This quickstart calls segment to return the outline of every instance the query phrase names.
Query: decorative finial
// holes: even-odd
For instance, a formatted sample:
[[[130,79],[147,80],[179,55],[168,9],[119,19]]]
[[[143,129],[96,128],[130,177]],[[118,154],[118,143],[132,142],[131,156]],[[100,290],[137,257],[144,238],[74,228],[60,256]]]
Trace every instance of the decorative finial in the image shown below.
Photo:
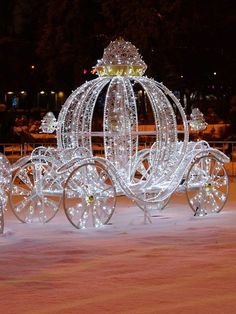
[[[40,128],[42,131],[42,133],[52,133],[56,130],[57,124],[56,118],[52,112],[48,112],[43,118],[41,121],[41,125]]]
[[[194,108],[193,107],[192,112],[190,115],[191,120],[189,122],[190,126],[193,131],[200,131],[205,130],[208,124],[206,123],[202,113],[198,108]]]
[[[107,48],[104,49],[103,59],[99,60],[98,61],[97,65],[94,67],[99,76],[142,76],[144,73],[147,67],[145,63],[142,59],[137,49],[134,45],[129,42],[124,40],[122,37],[114,41],[111,41]]]

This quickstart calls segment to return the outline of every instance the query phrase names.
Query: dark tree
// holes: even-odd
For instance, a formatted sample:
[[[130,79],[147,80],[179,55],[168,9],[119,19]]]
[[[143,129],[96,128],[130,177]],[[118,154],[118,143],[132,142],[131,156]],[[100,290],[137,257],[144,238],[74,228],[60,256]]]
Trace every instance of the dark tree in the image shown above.
[[[50,0],[48,3],[46,13],[46,21],[43,26],[42,33],[38,46],[37,52],[42,59],[45,65],[45,72],[48,78],[48,83],[57,87],[69,89],[75,87],[81,82],[84,68],[88,71],[91,69],[94,64],[90,62],[95,54],[96,56],[96,35],[99,30],[97,19],[96,1],[76,0],[75,1],[65,0],[58,5],[58,1],[54,0]]]
[[[35,0],[31,2],[27,0],[10,0],[8,1],[1,1],[0,16],[2,22],[0,30],[0,60],[1,64],[0,79],[2,83],[2,88],[25,89],[28,89],[32,79],[30,64],[37,62],[35,51],[36,42],[38,41],[39,31],[38,25],[43,8],[41,1]]]
[[[11,0],[0,2],[0,60],[1,64],[0,79],[2,87],[9,88],[25,88],[29,86],[34,88],[47,87],[70,90],[76,87],[86,79],[91,79],[90,70],[102,56],[103,50],[111,41],[120,36],[136,45],[148,66],[147,75],[165,83],[171,88],[194,89],[200,90],[212,85],[216,88],[233,88],[234,84],[235,63],[235,41],[233,37],[233,31],[235,27],[235,13],[233,0],[211,0],[207,1],[199,0],[97,0],[64,0],[59,2],[55,0],[42,1],[38,0]],[[30,68],[30,64],[37,64],[34,72]]]
[[[144,60],[149,66],[147,74],[152,75],[157,70],[158,60],[162,59],[160,48],[162,32],[162,16],[160,12],[160,8],[159,1],[149,0],[139,0],[141,1],[131,0],[127,1],[123,0],[113,0],[115,1],[103,0],[101,4],[102,13],[105,18],[105,26],[104,33],[109,41],[120,36],[127,40],[132,42],[140,51],[144,58]]]

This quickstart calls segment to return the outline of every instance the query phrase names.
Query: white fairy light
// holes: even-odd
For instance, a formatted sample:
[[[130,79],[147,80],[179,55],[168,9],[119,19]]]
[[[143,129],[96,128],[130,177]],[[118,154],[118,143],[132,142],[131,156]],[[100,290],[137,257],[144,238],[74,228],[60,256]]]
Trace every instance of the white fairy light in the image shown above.
[[[103,128],[105,159],[116,168],[120,176],[115,183],[116,188],[123,190],[124,194],[136,198],[132,192],[133,186],[143,184],[142,190],[157,189],[156,197],[151,198],[155,201],[169,197],[179,184],[184,173],[200,150],[210,149],[209,147],[201,144],[188,150],[189,143],[188,132],[188,123],[196,130],[200,130],[206,127],[206,123],[198,109],[193,110],[190,123],[186,118],[183,108],[172,92],[162,84],[143,76],[146,66],[135,47],[130,43],[121,39],[113,42],[104,50],[103,58],[96,63],[95,69],[100,77],[96,79],[85,83],[72,94],[66,102],[58,118],[58,146],[62,149],[84,146],[91,152],[92,144],[91,139],[93,115],[97,99],[106,88],[104,105]],[[142,169],[141,163],[146,161],[139,157],[139,146],[137,96],[134,89],[135,85],[140,87],[148,99],[153,115],[157,138],[151,154],[152,160],[149,171],[142,170],[141,180],[132,180],[135,173],[134,169]],[[176,111],[183,126],[183,139],[181,142],[177,128]],[[205,184],[198,175],[194,186],[198,187]],[[200,203],[205,196],[200,191],[195,199]],[[63,132],[66,123],[66,131],[70,136],[70,142]],[[228,161],[226,157],[221,156],[220,160]],[[201,169],[196,168],[196,172],[200,175]],[[168,189],[163,182],[169,182]],[[144,201],[150,200],[147,197]],[[224,179],[222,183],[228,181]]]
[[[108,222],[114,210],[116,202],[116,194],[123,194],[133,200],[144,210],[145,218],[149,220],[148,207],[162,208],[175,190],[186,190],[189,203],[196,215],[205,215],[209,210],[217,212],[221,210],[227,198],[228,192],[228,178],[222,163],[229,161],[223,153],[211,148],[205,141],[189,142],[189,125],[196,130],[201,130],[207,126],[201,112],[195,108],[189,122],[179,101],[172,92],[161,83],[144,76],[147,67],[135,46],[121,39],[112,42],[104,51],[104,55],[94,68],[98,75],[96,79],[86,82],[70,94],[60,112],[57,121],[52,113],[48,113],[43,119],[41,128],[43,132],[57,132],[57,149],[41,147],[35,149],[27,163],[19,163],[13,176],[10,194],[10,203],[17,217],[24,222],[32,222],[37,213],[41,222],[47,222],[54,216],[60,206],[62,195],[66,216],[75,227],[83,229],[90,225],[98,227]],[[145,99],[145,111],[147,105],[153,117],[155,131],[153,143],[150,148],[140,150],[140,98],[143,94]],[[93,155],[93,128],[96,106],[102,100],[103,104],[102,130],[104,158]],[[0,180],[0,187],[8,185],[7,176],[2,176]],[[177,119],[182,126],[182,134],[178,130]],[[5,197],[0,193],[1,204],[5,204]]]

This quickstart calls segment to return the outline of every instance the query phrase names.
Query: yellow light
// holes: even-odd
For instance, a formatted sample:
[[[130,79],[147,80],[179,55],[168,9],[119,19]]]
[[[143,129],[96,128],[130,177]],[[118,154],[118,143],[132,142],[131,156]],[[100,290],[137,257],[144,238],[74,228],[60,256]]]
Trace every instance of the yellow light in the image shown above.
[[[142,76],[145,67],[142,65],[109,65],[107,66],[96,66],[95,69],[97,73],[101,76],[128,76]]]
[[[19,92],[22,94],[23,94],[27,93],[24,91]]]
[[[51,91],[51,94],[55,94],[55,92],[53,91]]]
[[[64,96],[64,92],[60,91],[59,93],[58,91],[58,96],[59,98],[63,98]]]
[[[6,93],[10,95],[13,94],[15,93],[11,91],[10,91]]]
[[[45,91],[40,91],[40,94],[43,94],[41,95],[45,94]]]

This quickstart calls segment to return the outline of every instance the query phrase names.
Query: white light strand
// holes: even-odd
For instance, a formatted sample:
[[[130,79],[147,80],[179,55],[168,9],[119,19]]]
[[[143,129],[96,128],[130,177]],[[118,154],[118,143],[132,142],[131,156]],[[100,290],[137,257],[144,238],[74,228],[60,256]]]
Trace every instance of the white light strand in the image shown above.
[[[66,216],[75,227],[84,229],[89,226],[99,227],[107,223],[114,212],[116,201],[116,194],[123,194],[133,200],[144,210],[145,218],[149,219],[147,208],[161,208],[167,203],[170,196],[177,190],[185,190],[191,207],[196,215],[205,215],[208,211],[219,212],[224,205],[228,194],[228,178],[223,163],[229,160],[224,154],[212,148],[205,141],[189,142],[189,124],[200,130],[204,123],[202,114],[195,110],[191,121],[187,121],[185,113],[179,101],[168,88],[152,79],[143,76],[146,66],[134,45],[121,39],[113,42],[105,49],[103,57],[95,67],[99,77],[83,84],[70,95],[63,106],[57,121],[51,113],[45,116],[42,125],[42,130],[52,132],[57,131],[57,149],[38,147],[33,151],[30,158],[19,162],[14,168],[9,199],[14,213],[22,222],[33,222],[36,216],[43,223],[53,218],[60,206],[62,198]],[[150,109],[155,128],[154,139],[150,148],[139,149],[140,135],[140,95],[146,99],[144,105]],[[98,104],[103,99],[100,109],[103,113],[102,130],[103,146],[105,157],[96,156],[93,152],[92,129]],[[9,165],[2,156],[0,160],[1,174],[7,171],[7,175],[0,176],[0,191],[9,186]],[[0,210],[6,203],[5,194],[0,193]],[[1,228],[3,229],[3,215],[0,211]],[[182,136],[178,130],[178,124],[182,126]]]

